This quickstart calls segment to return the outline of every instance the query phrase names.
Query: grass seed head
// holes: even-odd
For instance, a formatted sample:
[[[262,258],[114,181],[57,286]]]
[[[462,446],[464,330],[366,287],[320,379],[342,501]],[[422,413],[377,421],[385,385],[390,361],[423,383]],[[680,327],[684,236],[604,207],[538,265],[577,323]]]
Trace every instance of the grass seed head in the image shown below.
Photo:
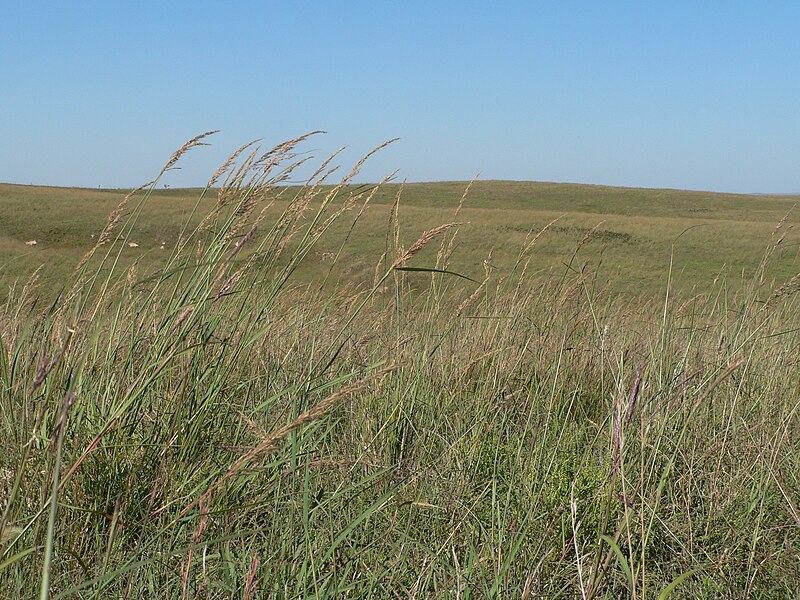
[[[401,266],[426,246],[430,241],[443,232],[451,228],[456,227],[465,223],[454,222],[441,225],[426,231],[414,244],[397,259],[394,266]]]
[[[179,149],[175,151],[162,169],[162,173],[172,168],[186,152],[195,147],[209,145],[203,141],[204,139],[219,132],[219,130],[212,130],[198,135],[184,143]]]

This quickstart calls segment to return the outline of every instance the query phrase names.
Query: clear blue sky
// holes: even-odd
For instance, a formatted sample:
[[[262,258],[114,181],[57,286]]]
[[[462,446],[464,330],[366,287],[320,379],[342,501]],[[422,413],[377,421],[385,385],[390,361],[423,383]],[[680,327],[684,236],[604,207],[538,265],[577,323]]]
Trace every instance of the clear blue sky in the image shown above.
[[[409,181],[468,179],[480,171],[481,178],[558,181],[747,192],[800,192],[800,1],[758,1],[587,2],[301,1],[15,2],[0,1],[0,181],[81,186],[131,186],[152,178],[173,150],[195,134],[221,128],[212,148],[197,149],[167,181],[174,186],[203,184],[228,153],[247,140],[262,137],[267,146],[316,128],[329,133],[306,146],[320,156],[343,144],[349,147],[343,167],[387,138],[401,137],[365,168],[362,180],[376,180],[396,169]]]

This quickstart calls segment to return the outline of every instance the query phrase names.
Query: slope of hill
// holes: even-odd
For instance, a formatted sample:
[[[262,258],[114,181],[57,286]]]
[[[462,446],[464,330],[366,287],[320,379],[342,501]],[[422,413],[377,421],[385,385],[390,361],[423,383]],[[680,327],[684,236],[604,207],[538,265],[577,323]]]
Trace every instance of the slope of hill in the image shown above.
[[[770,258],[765,286],[777,284],[800,271],[800,237],[790,228],[798,196],[744,195],[689,191],[609,187],[588,185],[505,181],[482,181],[474,183],[456,220],[462,223],[451,268],[477,279],[483,272],[483,263],[491,251],[491,264],[502,271],[512,265],[527,237],[552,224],[537,241],[531,268],[541,274],[558,272],[571,262],[573,268],[598,268],[597,280],[622,293],[661,294],[672,255],[674,284],[682,290],[704,290],[722,274],[732,282],[751,277],[769,245],[788,230],[787,236]],[[91,246],[125,191],[27,186],[0,184],[0,277],[7,282],[24,279],[42,265],[41,278],[51,288],[66,280],[75,264]],[[382,186],[360,218],[344,247],[340,243],[352,221],[338,222],[299,272],[309,280],[327,271],[331,255],[341,252],[339,277],[356,283],[368,279],[386,246],[387,219],[401,186],[393,184]],[[154,190],[128,240],[137,246],[126,247],[120,259],[126,264],[136,260],[144,270],[157,266],[178,238],[202,191],[197,189]],[[399,211],[403,239],[407,245],[431,225],[452,221],[467,182],[406,183],[400,196]],[[215,200],[217,190],[211,190],[195,215],[201,215]],[[277,215],[294,190],[287,188],[273,206]],[[419,258],[421,265],[434,259],[429,255]],[[580,243],[579,256],[572,256]],[[366,186],[351,186],[353,192]],[[772,234],[782,221],[781,231]]]

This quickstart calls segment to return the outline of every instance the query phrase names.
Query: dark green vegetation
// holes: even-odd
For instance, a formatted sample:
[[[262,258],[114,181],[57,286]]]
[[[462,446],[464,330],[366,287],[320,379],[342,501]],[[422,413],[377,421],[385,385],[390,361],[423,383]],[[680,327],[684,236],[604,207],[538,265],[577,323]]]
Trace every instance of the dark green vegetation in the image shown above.
[[[476,183],[459,211],[463,184],[407,185],[395,206],[398,189],[351,186],[282,188],[280,166],[293,147],[285,145],[260,162],[254,154],[220,191],[142,191],[119,204],[123,193],[2,186],[0,247],[7,258],[2,275],[12,288],[0,312],[0,596],[56,598],[557,597],[780,597],[796,593],[800,574],[800,439],[797,435],[800,398],[800,319],[797,238],[785,216],[795,199],[497,182]],[[38,283],[24,277],[44,262]]]

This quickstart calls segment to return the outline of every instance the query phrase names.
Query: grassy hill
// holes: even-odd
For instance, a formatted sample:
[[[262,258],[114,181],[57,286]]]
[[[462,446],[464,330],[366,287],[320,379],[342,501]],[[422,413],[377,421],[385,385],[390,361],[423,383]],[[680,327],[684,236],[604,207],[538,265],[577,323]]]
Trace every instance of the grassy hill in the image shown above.
[[[780,234],[787,232],[797,216],[789,213],[800,197],[792,196],[740,195],[703,192],[508,181],[479,181],[472,185],[458,219],[462,224],[451,268],[478,280],[482,276],[484,259],[492,251],[492,263],[500,272],[511,267],[527,237],[555,221],[537,241],[531,268],[541,275],[559,273],[572,261],[575,268],[597,269],[598,281],[620,293],[646,296],[663,293],[673,247],[673,286],[682,292],[705,291],[722,275],[733,289],[752,277],[768,245],[775,241],[774,228],[789,214]],[[42,264],[41,278],[52,291],[65,281],[83,254],[91,248],[109,214],[128,191],[25,186],[0,184],[0,278],[6,281],[23,280]],[[336,223],[299,270],[311,282],[329,270],[332,253],[341,253],[336,276],[355,284],[370,280],[377,260],[386,248],[387,220],[400,185],[383,185],[360,218],[344,248],[340,241],[352,223],[345,220]],[[124,265],[137,261],[143,270],[156,268],[173,247],[202,190],[195,189],[155,190],[129,238],[139,246],[125,249],[121,258]],[[403,240],[407,245],[433,224],[451,222],[467,182],[407,183],[402,192],[399,211]],[[769,261],[765,287],[775,286],[800,271],[800,234],[791,230]],[[272,209],[278,215],[295,190],[288,188]],[[214,202],[216,193],[213,189],[196,214],[203,214]],[[590,229],[577,260],[571,260],[577,246]],[[25,246],[28,240],[37,240],[37,246]]]

